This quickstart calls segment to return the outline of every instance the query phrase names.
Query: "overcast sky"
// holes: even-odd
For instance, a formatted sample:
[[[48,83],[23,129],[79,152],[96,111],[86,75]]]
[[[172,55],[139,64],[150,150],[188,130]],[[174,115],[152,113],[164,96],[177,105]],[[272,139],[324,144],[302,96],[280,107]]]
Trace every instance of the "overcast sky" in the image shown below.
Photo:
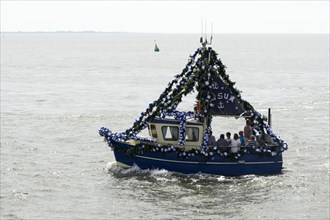
[[[81,31],[130,32],[175,33],[201,33],[201,18],[207,19],[207,28],[209,33],[213,22],[213,33],[329,33],[329,0],[324,1],[69,1],[1,1],[1,32],[22,31]]]

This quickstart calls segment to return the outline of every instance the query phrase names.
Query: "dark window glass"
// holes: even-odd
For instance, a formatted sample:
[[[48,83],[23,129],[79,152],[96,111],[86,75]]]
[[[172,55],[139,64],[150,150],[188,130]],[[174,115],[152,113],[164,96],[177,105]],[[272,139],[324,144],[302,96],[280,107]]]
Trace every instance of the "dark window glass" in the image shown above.
[[[152,125],[150,126],[152,137],[157,138],[158,137],[156,129],[156,126],[154,125]]]
[[[163,126],[162,129],[162,133],[164,140],[178,141],[176,140],[178,140],[179,132],[179,128],[174,126]]]
[[[186,141],[188,141],[197,142],[199,139],[199,128],[191,127],[187,127],[186,134]]]

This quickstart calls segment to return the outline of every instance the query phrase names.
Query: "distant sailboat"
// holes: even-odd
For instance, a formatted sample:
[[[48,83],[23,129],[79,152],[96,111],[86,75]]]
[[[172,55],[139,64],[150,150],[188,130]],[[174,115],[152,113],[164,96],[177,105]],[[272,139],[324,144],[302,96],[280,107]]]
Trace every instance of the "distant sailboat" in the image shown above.
[[[155,52],[159,52],[160,51],[155,41],[155,46],[154,50]]]

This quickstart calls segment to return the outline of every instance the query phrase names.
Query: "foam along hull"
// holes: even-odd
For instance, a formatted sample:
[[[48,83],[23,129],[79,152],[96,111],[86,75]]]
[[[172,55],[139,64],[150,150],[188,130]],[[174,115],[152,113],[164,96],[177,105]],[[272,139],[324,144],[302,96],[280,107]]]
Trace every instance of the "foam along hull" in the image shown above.
[[[116,161],[124,167],[130,167],[136,165],[142,169],[165,169],[169,171],[177,172],[185,174],[189,174],[202,173],[229,176],[250,175],[248,174],[261,175],[271,175],[281,173],[283,163],[282,160],[282,154],[271,157],[263,157],[259,155],[251,154],[243,154],[237,161],[230,158],[218,155],[216,155],[211,159],[204,160],[198,155],[187,158],[177,157],[177,152],[168,152],[164,153],[160,152],[146,152],[132,156],[125,154],[121,149],[133,147],[127,143],[119,142],[114,142],[113,144]]]

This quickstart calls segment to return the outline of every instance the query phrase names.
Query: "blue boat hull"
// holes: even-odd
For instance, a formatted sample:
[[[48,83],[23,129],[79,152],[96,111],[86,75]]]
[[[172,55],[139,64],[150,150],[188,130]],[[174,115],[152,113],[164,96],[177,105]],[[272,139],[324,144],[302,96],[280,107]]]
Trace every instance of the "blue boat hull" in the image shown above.
[[[178,157],[176,152],[145,152],[142,154],[128,155],[123,153],[122,149],[127,149],[132,147],[131,145],[120,142],[113,143],[115,157],[117,162],[126,167],[130,167],[135,164],[142,169],[164,169],[175,172],[186,174],[204,173],[228,176],[234,176],[254,174],[255,175],[269,175],[281,173],[283,162],[281,153],[275,156],[262,156],[255,154],[244,154],[237,160],[218,155],[211,158],[204,159],[199,155],[192,156],[188,158]]]

